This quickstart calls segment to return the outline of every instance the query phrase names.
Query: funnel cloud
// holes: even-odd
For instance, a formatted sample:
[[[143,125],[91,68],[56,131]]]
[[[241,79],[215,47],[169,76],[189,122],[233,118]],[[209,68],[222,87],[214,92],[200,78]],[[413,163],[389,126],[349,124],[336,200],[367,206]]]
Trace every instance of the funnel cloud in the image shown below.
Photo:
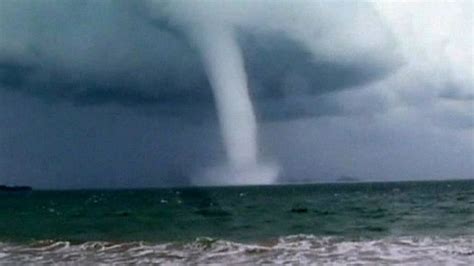
[[[214,95],[229,165],[229,171],[238,172],[237,176],[227,176],[230,174],[223,171],[222,175],[210,184],[272,184],[274,176],[270,176],[266,173],[259,173],[258,159],[257,128],[257,122],[249,94],[243,59],[240,49],[235,39],[233,29],[221,26],[216,27],[207,25],[198,31],[203,35],[196,38],[196,42],[201,52]],[[253,171],[246,171],[252,169]]]

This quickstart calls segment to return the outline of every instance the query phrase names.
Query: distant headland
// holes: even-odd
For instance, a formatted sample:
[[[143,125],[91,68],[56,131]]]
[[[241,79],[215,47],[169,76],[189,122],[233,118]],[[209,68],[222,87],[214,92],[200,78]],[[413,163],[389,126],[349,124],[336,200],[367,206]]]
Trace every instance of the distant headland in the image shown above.
[[[14,186],[0,185],[0,192],[8,192],[31,191],[32,189],[32,187],[28,186]]]
[[[337,182],[348,183],[357,182],[361,182],[362,180],[360,178],[351,176],[343,176],[339,177],[336,181]]]

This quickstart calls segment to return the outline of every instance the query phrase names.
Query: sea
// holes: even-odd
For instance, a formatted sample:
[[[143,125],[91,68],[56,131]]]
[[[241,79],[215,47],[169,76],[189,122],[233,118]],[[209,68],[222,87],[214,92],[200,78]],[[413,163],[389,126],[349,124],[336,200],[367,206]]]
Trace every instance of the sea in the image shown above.
[[[0,264],[173,264],[220,264],[233,265],[278,264],[301,265],[474,265],[474,180],[466,181],[403,182],[289,185],[224,187],[210,187],[109,190],[64,190],[60,191],[34,190],[30,192],[0,192]]]

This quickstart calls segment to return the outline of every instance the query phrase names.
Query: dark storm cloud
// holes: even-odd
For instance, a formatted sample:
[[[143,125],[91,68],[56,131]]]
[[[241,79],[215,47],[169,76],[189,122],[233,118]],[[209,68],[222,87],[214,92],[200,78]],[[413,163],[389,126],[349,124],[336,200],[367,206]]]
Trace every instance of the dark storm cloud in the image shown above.
[[[27,184],[43,188],[118,187],[185,185],[196,171],[222,162],[225,157],[217,124],[208,119],[216,116],[212,93],[194,43],[188,39],[187,30],[196,20],[232,24],[238,33],[237,38],[242,49],[253,101],[259,121],[261,146],[263,157],[274,159],[282,166],[281,182],[304,179],[308,181],[333,180],[342,174],[373,180],[452,178],[472,178],[474,167],[472,84],[472,3],[459,1],[421,4],[380,1],[368,3],[357,1],[246,1],[123,1],[1,0],[0,5],[0,183]]]
[[[165,15],[151,16],[146,1],[129,2],[125,1],[87,1],[80,3],[73,2],[51,1],[46,3],[3,1],[0,11],[3,17],[1,29],[4,43],[0,43],[0,86],[9,90],[18,91],[41,98],[49,102],[69,101],[79,105],[116,104],[131,107],[153,109],[153,113],[182,117],[193,116],[197,112],[212,113],[214,109],[213,97],[198,55],[193,45],[182,32],[183,27],[173,24]],[[379,44],[386,47],[383,56],[379,54],[367,55],[363,59],[347,56],[347,60],[334,59],[345,55],[336,52],[334,58],[316,56],[306,44],[281,31],[268,29],[254,31],[246,24],[240,28],[239,39],[243,49],[252,95],[260,117],[264,119],[286,119],[327,113],[318,106],[299,108],[290,99],[305,98],[362,85],[383,77],[395,69],[398,63],[395,57],[386,55],[393,53],[393,44],[383,41]],[[346,24],[343,20],[333,19],[331,26],[337,28],[339,24]],[[316,27],[323,39],[329,29]],[[151,5],[161,7],[165,2]],[[173,112],[167,111],[172,106]]]
[[[315,104],[301,105],[301,101],[321,94],[355,87],[383,77],[393,66],[348,65],[315,61],[307,51],[296,43],[282,37],[272,36],[261,39],[259,44],[250,40],[242,41],[249,75],[252,96],[261,119],[288,119],[303,116],[311,116],[325,113],[323,106]],[[42,98],[48,102],[69,101],[78,105],[117,104],[129,107],[146,107],[150,109],[155,108],[155,113],[166,110],[165,106],[174,105],[175,115],[182,116],[192,115],[196,110],[212,111],[214,107],[211,91],[203,71],[199,70],[200,75],[190,82],[181,82],[172,73],[156,73],[152,76],[138,74],[118,75],[112,79],[92,78],[86,76],[82,79],[72,79],[70,74],[61,70],[53,71],[33,65],[23,65],[4,61],[0,66],[0,83],[6,89],[21,92]],[[194,107],[194,111],[187,113],[190,106]],[[279,43],[276,47],[268,44]],[[181,73],[185,78],[188,73]]]

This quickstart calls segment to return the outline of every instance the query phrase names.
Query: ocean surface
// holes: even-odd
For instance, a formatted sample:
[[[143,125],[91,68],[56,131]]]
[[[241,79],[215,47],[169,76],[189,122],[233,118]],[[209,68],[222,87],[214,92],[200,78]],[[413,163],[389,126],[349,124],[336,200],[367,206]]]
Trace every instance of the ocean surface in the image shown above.
[[[88,264],[95,263],[176,263],[180,264],[211,263],[239,264],[276,263],[302,264],[315,263],[338,265],[355,264],[474,265],[474,181],[463,181],[327,184],[233,187],[149,189],[139,190],[83,190],[59,191],[0,192],[0,263],[55,263],[59,262]]]

